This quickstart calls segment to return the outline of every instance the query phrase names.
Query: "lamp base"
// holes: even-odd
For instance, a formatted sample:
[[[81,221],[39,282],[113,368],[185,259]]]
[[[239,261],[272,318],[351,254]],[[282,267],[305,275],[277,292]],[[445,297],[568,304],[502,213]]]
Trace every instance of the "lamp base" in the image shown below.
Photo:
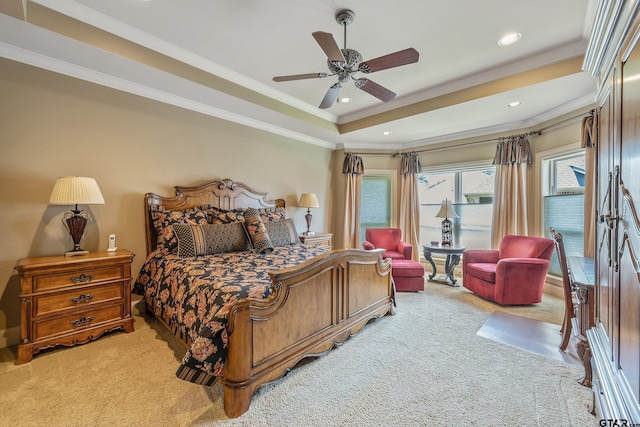
[[[73,250],[65,253],[65,257],[69,257],[85,255],[89,254],[89,251],[85,250]]]

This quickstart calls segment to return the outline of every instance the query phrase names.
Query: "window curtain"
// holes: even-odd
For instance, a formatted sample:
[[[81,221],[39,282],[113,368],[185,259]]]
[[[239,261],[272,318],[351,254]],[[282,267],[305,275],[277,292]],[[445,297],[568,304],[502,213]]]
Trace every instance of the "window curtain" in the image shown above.
[[[401,153],[401,169],[400,219],[399,225],[403,235],[403,240],[407,242],[413,246],[412,257],[413,261],[419,261],[420,257],[419,232],[420,228],[419,207],[418,180],[418,174],[422,168],[417,152]]]
[[[499,139],[493,164],[496,165],[496,175],[494,197],[494,203],[492,223],[492,246],[497,249],[503,237],[508,234],[523,235],[528,235],[527,196],[527,172],[528,166],[531,162],[531,153],[529,141],[526,135],[514,135],[509,137]]]
[[[598,116],[593,111],[592,114],[584,118],[582,122],[582,138],[581,145],[585,150],[585,177],[584,200],[584,256],[592,258],[595,256],[596,234],[596,206],[595,189],[596,185],[595,178],[596,173],[595,168],[596,149],[598,136]]]
[[[343,164],[343,173],[346,179],[345,203],[343,240],[345,248],[359,248],[359,232],[360,204],[362,181],[362,174],[364,174],[364,166],[362,158],[357,153],[345,153],[345,158]]]

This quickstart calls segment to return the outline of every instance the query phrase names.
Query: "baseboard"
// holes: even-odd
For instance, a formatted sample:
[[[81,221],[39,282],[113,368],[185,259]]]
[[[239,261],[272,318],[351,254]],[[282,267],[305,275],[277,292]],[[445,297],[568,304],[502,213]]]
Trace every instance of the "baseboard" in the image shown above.
[[[560,299],[564,299],[564,292],[562,280],[556,276],[548,275],[545,282],[545,286],[543,292],[549,295]]]
[[[20,337],[20,327],[14,327],[8,329],[0,330],[0,348],[5,348],[18,345]]]

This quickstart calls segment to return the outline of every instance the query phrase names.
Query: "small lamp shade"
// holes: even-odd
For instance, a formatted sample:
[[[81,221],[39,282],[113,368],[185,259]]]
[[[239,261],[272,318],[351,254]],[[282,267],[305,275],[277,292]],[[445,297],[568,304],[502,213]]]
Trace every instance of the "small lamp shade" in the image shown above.
[[[452,229],[452,223],[448,218],[458,218],[458,216],[453,209],[451,202],[446,198],[443,202],[440,209],[436,215],[436,217],[441,218],[445,218],[442,222],[442,246],[451,246],[453,242]]]
[[[55,184],[49,200],[49,204],[56,205],[75,205],[75,208],[65,214],[63,218],[63,223],[69,232],[74,243],[74,249],[66,253],[67,256],[87,254],[89,252],[80,248],[80,243],[82,239],[86,225],[90,219],[88,215],[77,207],[80,204],[104,204],[105,202],[95,179],[86,177],[59,177]]]
[[[305,217],[307,225],[307,231],[303,233],[306,235],[312,235],[315,233],[310,231],[312,216],[310,212],[310,208],[318,208],[319,206],[318,199],[314,193],[303,193],[300,198],[298,206],[303,208],[307,208],[307,213]]]
[[[301,195],[299,203],[299,207],[306,208],[319,208],[319,205],[317,197],[314,193],[305,193]]]
[[[436,213],[436,217],[443,218],[458,218],[458,216],[454,210],[451,203],[452,202],[447,199],[445,199],[442,203],[441,207],[437,214]]]

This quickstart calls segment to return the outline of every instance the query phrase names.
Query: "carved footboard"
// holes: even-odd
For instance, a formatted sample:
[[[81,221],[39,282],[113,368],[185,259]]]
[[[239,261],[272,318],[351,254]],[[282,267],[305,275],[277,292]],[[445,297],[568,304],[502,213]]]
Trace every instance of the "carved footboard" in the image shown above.
[[[304,357],[321,355],[342,343],[359,330],[371,319],[393,313],[393,292],[390,260],[381,258],[383,250],[367,251],[352,249],[344,249],[325,254],[298,266],[274,272],[271,276],[274,286],[274,293],[266,300],[244,300],[233,306],[229,314],[229,343],[227,359],[222,380],[224,387],[224,409],[228,417],[237,417],[248,410],[252,396],[260,386],[280,378]]]

